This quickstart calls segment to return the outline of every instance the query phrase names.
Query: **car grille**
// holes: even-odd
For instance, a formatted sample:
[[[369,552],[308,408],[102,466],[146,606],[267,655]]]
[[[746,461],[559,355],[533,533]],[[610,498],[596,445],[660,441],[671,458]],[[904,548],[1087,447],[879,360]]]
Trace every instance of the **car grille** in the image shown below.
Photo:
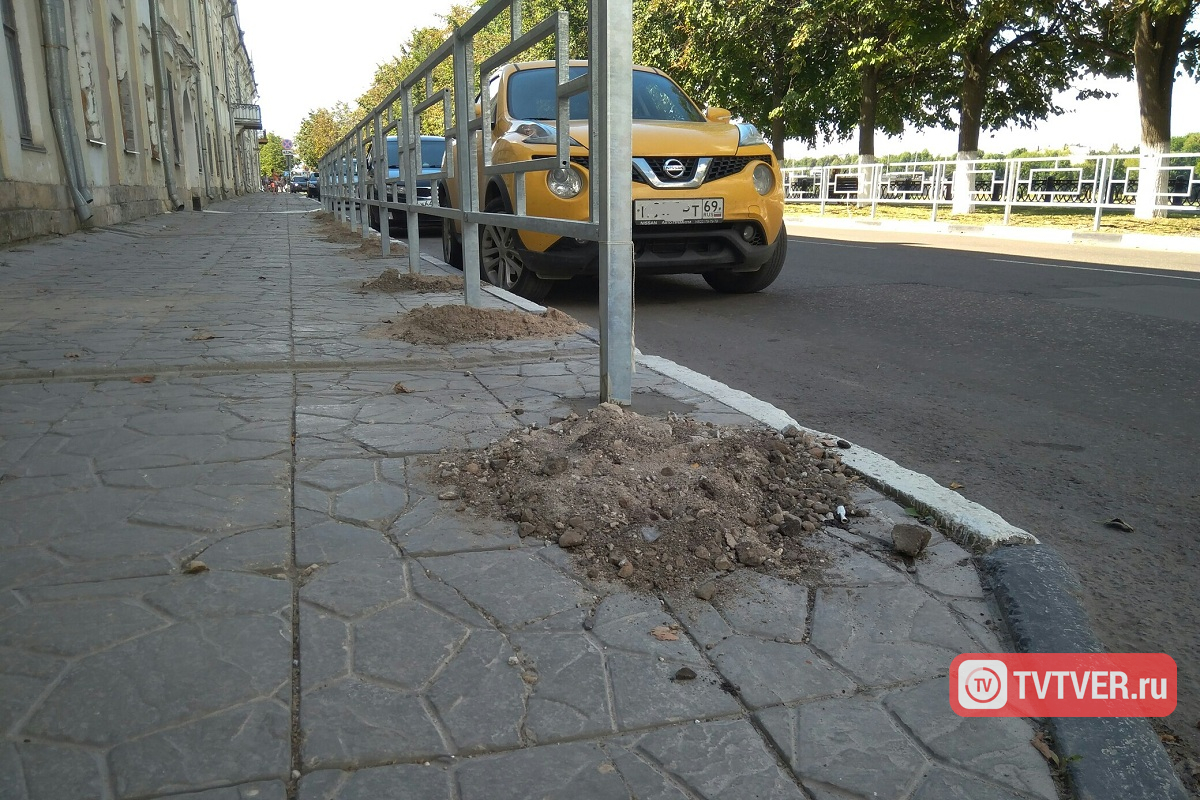
[[[713,158],[705,177],[705,183],[721,179],[739,173],[753,162],[758,161],[770,164],[772,159],[768,156],[718,156]],[[679,157],[685,166],[685,171],[679,178],[672,178],[663,173],[662,166],[668,157],[645,158],[651,166],[658,178],[665,182],[688,182],[694,177],[698,159],[694,157]],[[589,156],[571,156],[571,162],[589,170]],[[638,183],[647,182],[635,168],[632,175],[633,182]]]

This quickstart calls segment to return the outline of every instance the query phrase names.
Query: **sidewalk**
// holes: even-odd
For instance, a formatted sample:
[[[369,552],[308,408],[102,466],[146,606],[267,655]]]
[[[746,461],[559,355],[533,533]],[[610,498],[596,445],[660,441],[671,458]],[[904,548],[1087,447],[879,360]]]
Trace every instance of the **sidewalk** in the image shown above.
[[[543,424],[598,395],[598,346],[586,336],[427,347],[368,337],[364,331],[425,303],[461,303],[459,295],[360,294],[360,284],[399,260],[364,260],[316,237],[308,200],[293,195],[255,195],[216,206],[0,252],[0,797],[16,800],[162,798],[309,800],[596,798],[886,798],[1000,800],[1059,796],[1024,719],[960,719],[949,710],[946,674],[955,654],[1011,649],[966,551],[937,535],[911,573],[890,550],[891,524],[910,520],[896,503],[865,489],[856,499],[872,516],[813,534],[811,544],[831,566],[822,583],[802,586],[743,569],[728,574],[714,600],[639,595],[578,573],[565,550],[517,535],[516,526],[455,512],[415,459],[443,448],[480,448],[518,425]],[[703,392],[679,380],[675,366],[645,358],[635,377],[635,411],[670,408],[716,423],[756,424],[720,391]],[[677,641],[661,641],[649,633],[658,625],[680,625]],[[187,575],[182,566],[195,559],[209,569]],[[698,678],[673,680],[686,665]]]
[[[913,233],[957,235],[1049,244],[1074,244],[1129,248],[1178,253],[1200,253],[1200,237],[1179,234],[1175,235],[1132,233],[1105,233],[1057,228],[1013,225],[984,225],[955,222],[920,220],[849,218],[837,215],[837,207],[824,214],[809,214],[789,215],[786,220],[789,231],[796,235],[804,235],[805,228],[835,228]]]

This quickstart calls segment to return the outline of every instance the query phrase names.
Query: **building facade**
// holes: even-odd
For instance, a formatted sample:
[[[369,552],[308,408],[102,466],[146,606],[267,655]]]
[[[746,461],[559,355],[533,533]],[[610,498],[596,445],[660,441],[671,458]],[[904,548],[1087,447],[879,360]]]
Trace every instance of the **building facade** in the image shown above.
[[[238,23],[237,0],[0,0],[4,36],[0,42],[0,244],[50,234],[65,234],[85,226],[106,225],[171,210],[199,210],[215,201],[259,189],[258,132],[262,128],[252,64]]]

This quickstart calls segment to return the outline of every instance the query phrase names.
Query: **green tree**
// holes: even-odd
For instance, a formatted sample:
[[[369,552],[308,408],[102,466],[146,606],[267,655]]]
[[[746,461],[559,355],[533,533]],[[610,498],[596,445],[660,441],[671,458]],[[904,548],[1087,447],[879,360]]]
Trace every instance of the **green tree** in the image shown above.
[[[1084,45],[1094,48],[1103,61],[1093,70],[1101,75],[1134,78],[1138,91],[1143,153],[1165,153],[1170,147],[1170,121],[1174,81],[1183,74],[1200,80],[1200,22],[1197,18],[1200,0],[1083,0],[1077,33]]]
[[[635,7],[635,60],[667,71],[699,101],[727,108],[737,116],[753,123],[768,137],[777,158],[782,158],[784,141],[797,137],[813,142],[830,123],[821,113],[823,108],[808,92],[821,83],[824,39],[809,39],[812,28],[804,14],[810,6],[790,0],[646,0]]]
[[[294,149],[304,163],[314,168],[328,150],[347,133],[354,123],[354,116],[346,102],[338,102],[332,109],[320,108],[313,111],[302,121],[294,143]]]
[[[1200,0],[1083,0],[1077,34],[1085,46],[1093,47],[1105,60],[1095,71],[1112,76],[1134,77],[1138,92],[1142,161],[1139,174],[1139,188],[1135,214],[1142,219],[1163,213],[1155,210],[1158,194],[1165,190],[1166,172],[1160,170],[1162,154],[1171,152],[1170,124],[1174,83],[1177,77],[1184,74],[1200,80],[1200,24],[1197,19]],[[1140,180],[1145,175],[1155,175],[1157,180]]]
[[[1191,153],[1200,153],[1200,132],[1193,132],[1183,136],[1173,136],[1171,139],[1171,152],[1176,153],[1184,152]]]
[[[824,0],[819,7],[818,24],[847,44],[834,61],[837,66],[832,85],[834,102],[828,111],[841,134],[849,134],[852,119],[858,128],[860,161],[874,161],[875,131],[880,130],[889,135],[899,135],[906,127],[925,128],[938,120],[926,102],[929,78],[938,54],[938,46],[945,34],[945,18],[935,0]]]
[[[941,74],[940,102],[944,110],[952,106],[957,113],[958,152],[974,156],[978,151],[982,129],[993,130],[1014,124],[1024,127],[1063,111],[1054,102],[1054,94],[1069,89],[1086,67],[1086,54],[1073,45],[1069,24],[1078,7],[1060,0],[949,0],[945,7],[949,15],[944,61],[948,68]]]
[[[280,174],[284,171],[286,164],[283,148],[283,139],[276,134],[268,133],[266,143],[260,146],[260,174],[264,176]]]

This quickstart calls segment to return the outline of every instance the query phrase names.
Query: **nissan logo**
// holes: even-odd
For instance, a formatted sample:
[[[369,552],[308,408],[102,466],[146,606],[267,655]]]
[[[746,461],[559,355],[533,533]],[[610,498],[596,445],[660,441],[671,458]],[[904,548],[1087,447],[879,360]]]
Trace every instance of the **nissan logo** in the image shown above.
[[[663,164],[663,170],[666,175],[672,178],[679,179],[686,171],[686,166],[679,158],[669,158]]]

